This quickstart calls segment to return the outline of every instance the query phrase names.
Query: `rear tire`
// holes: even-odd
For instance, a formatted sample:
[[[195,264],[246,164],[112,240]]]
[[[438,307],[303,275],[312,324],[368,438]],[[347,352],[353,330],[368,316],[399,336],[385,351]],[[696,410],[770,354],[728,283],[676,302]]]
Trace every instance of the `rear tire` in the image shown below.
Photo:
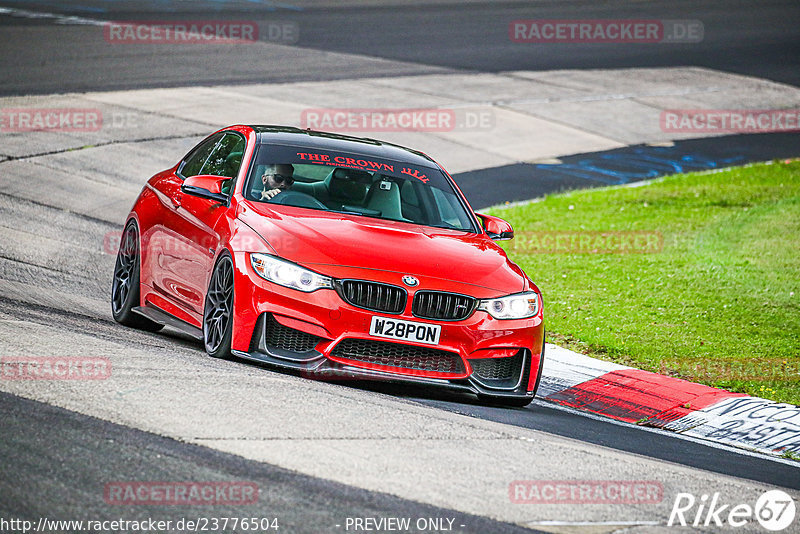
[[[140,256],[138,227],[132,219],[126,226],[122,236],[114,270],[111,299],[112,315],[115,321],[126,326],[151,332],[156,332],[162,329],[163,325],[155,322],[133,311],[140,303]]]
[[[231,348],[232,338],[234,289],[233,276],[233,263],[230,255],[226,251],[218,259],[212,274],[205,300],[203,322],[203,336],[205,349],[209,356],[216,358],[231,359]]]

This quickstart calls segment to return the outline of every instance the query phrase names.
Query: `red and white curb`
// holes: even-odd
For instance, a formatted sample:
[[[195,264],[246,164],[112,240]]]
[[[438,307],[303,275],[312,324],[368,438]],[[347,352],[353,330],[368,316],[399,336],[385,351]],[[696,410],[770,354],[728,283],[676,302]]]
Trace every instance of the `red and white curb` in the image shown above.
[[[669,430],[685,435],[742,448],[773,454],[788,452],[800,454],[800,407],[727,391],[679,379],[595,359],[548,343],[538,396],[552,402],[606,416],[617,420]]]

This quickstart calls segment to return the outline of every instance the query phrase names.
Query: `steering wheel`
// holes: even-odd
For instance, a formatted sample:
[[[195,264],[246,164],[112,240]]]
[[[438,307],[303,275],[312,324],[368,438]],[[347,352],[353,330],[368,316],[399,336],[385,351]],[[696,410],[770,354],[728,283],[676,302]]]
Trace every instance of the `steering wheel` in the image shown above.
[[[297,191],[283,191],[274,196],[270,202],[276,204],[317,209],[328,210],[327,206],[312,196],[308,194]]]

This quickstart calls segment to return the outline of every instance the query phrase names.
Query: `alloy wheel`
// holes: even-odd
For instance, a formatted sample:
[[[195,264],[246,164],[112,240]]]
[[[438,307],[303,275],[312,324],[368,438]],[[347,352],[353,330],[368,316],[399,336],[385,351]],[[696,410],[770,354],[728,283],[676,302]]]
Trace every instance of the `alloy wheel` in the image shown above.
[[[204,318],[204,335],[206,350],[210,353],[216,352],[222,343],[231,320],[233,303],[233,266],[230,257],[225,256],[219,261],[214,271],[206,298]]]

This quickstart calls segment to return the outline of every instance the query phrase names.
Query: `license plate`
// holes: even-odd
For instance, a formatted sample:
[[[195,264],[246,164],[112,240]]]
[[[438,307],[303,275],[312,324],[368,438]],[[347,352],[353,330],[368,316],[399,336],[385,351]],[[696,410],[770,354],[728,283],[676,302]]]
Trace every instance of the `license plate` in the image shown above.
[[[441,327],[438,325],[427,324],[383,317],[373,316],[372,318],[369,332],[371,336],[417,342],[436,346],[439,342]]]

